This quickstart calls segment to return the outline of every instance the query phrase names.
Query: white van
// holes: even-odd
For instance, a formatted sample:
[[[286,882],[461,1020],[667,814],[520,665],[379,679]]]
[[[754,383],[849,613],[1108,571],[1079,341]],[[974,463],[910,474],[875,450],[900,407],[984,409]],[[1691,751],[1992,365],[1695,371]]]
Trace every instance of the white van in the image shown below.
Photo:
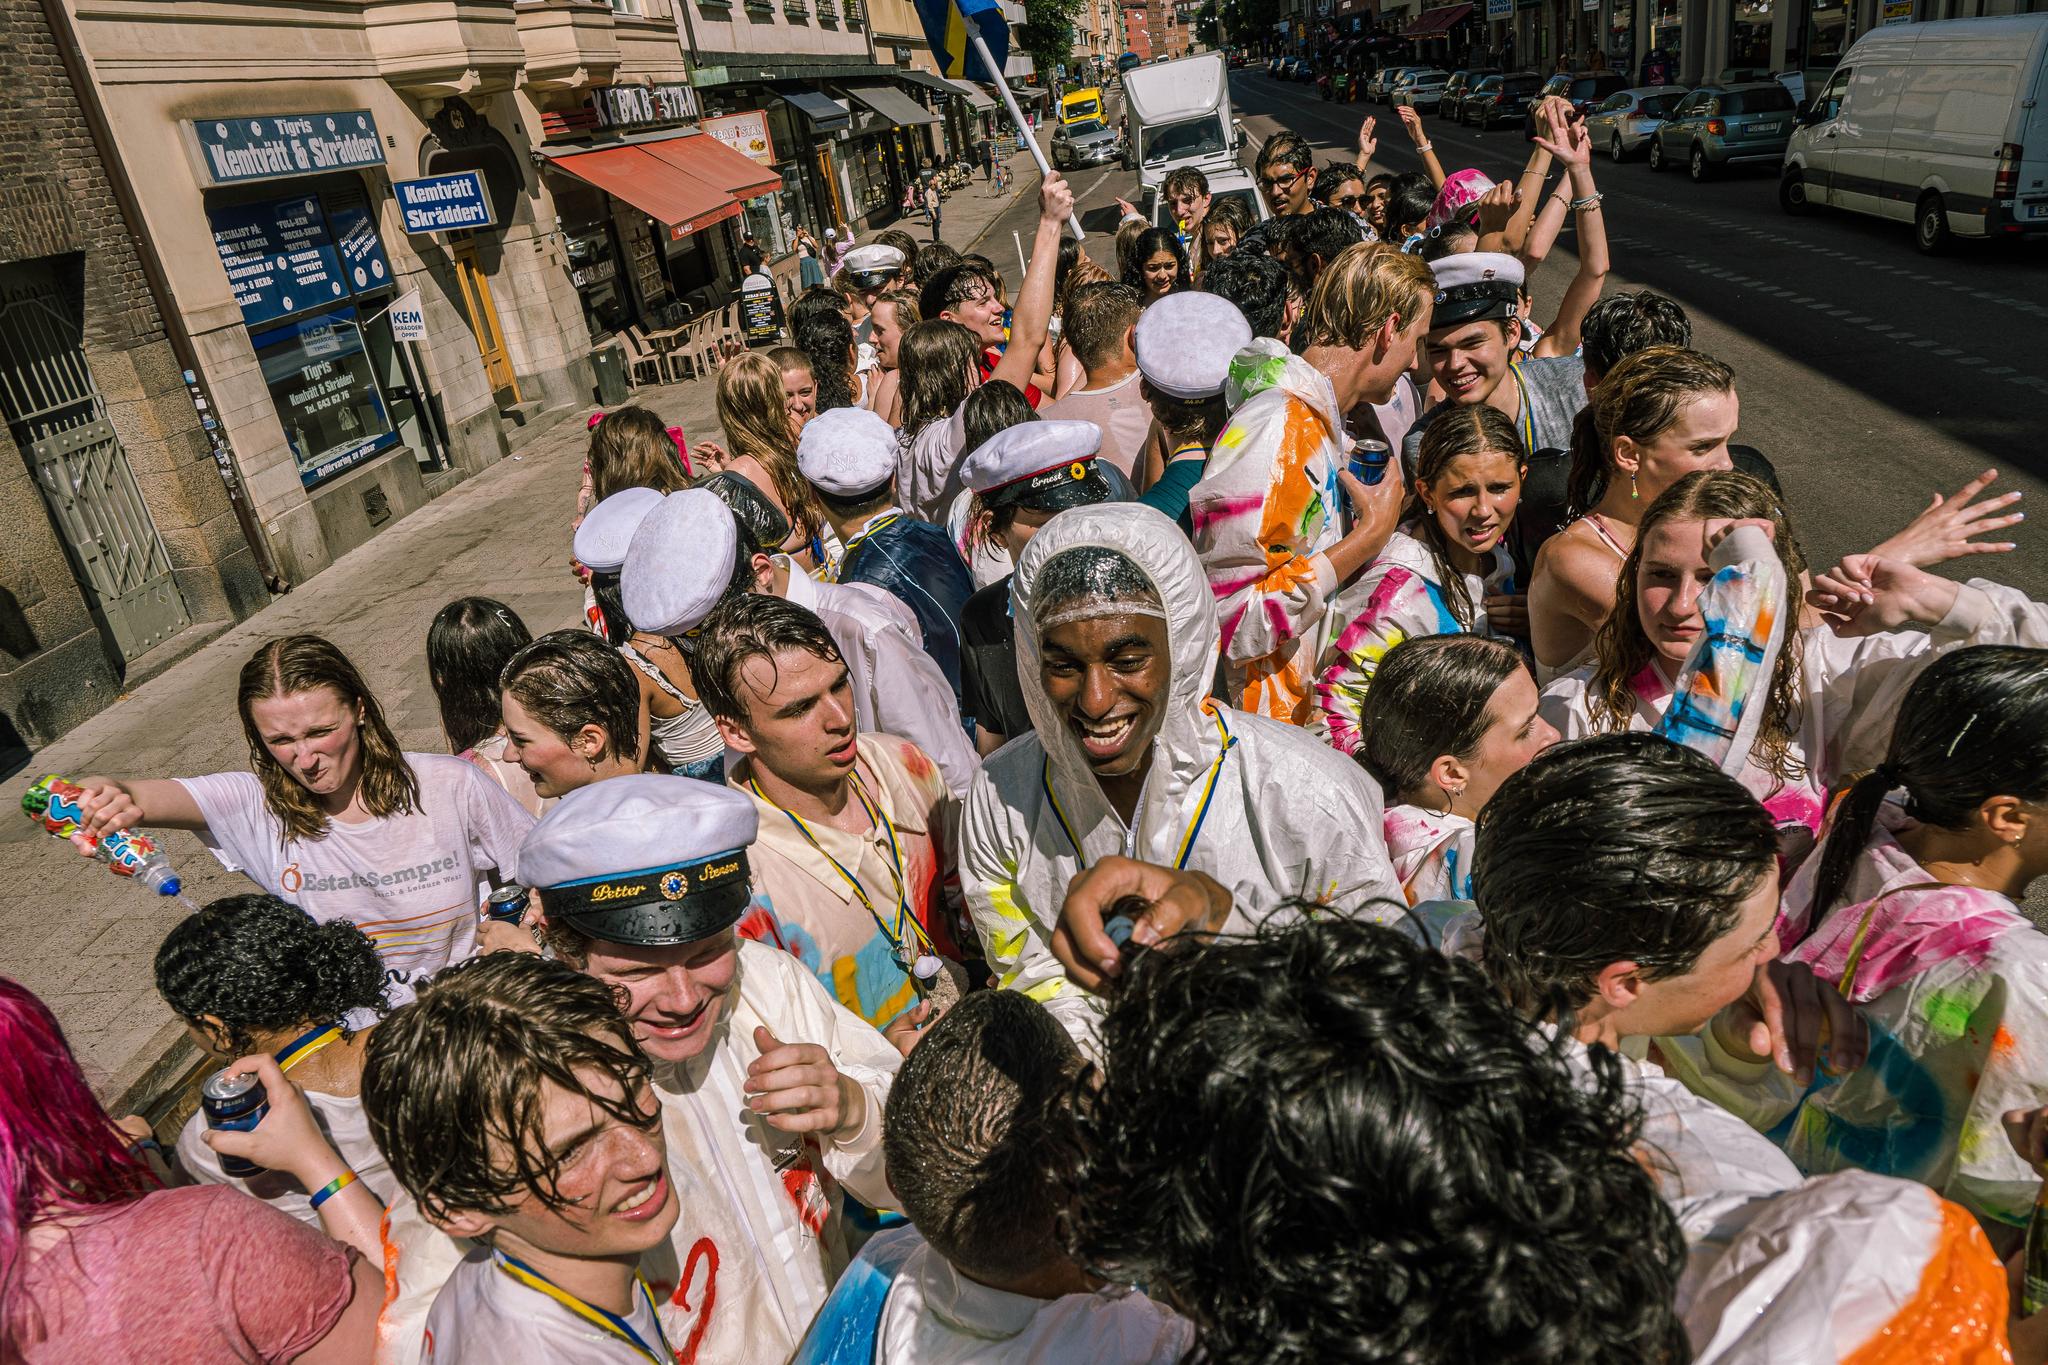
[[[1955,236],[1979,237],[2048,232],[2048,13],[1892,25],[1874,30],[1858,40],[1801,114],[1783,163],[1779,202],[1789,214],[1828,204],[1914,224],[1916,243],[1922,252],[1939,252]]]

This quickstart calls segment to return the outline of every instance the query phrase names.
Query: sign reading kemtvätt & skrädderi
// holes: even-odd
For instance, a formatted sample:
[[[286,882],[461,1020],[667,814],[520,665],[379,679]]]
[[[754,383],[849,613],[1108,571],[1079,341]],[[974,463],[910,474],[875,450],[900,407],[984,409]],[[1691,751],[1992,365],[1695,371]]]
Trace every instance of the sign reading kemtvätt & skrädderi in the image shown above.
[[[203,171],[212,185],[225,185],[374,166],[384,164],[382,142],[372,115],[367,109],[329,113],[241,116],[191,120],[190,124],[197,141]]]

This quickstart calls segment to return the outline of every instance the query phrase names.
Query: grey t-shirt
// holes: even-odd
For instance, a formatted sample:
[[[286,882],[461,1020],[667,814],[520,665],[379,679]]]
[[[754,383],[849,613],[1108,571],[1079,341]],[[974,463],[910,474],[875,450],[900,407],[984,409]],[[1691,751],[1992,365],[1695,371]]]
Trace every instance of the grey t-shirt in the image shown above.
[[[1547,448],[1568,449],[1576,416],[1586,406],[1582,360],[1576,356],[1523,360],[1518,368],[1523,392],[1523,409],[1515,424],[1528,443],[1528,455]],[[1435,416],[1453,404],[1444,401],[1426,410],[1409,430],[1402,443],[1403,467],[1412,475],[1422,435]],[[1505,384],[1517,382],[1513,373],[1501,380]]]

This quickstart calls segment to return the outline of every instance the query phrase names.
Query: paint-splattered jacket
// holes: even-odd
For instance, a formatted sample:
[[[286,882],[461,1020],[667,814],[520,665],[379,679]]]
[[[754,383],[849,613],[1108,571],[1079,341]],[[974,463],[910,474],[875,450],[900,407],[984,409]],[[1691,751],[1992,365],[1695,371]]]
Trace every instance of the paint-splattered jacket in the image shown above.
[[[1242,349],[1231,363],[1225,394],[1234,414],[1212,449],[1203,477],[1189,495],[1193,539],[1217,606],[1230,699],[1247,711],[1300,726],[1311,719],[1313,670],[1335,629],[1326,607],[1338,584],[1325,550],[1341,537],[1337,472],[1344,463],[1347,440],[1334,391],[1324,375],[1268,338]]]
[[[1698,1092],[1726,1106],[1766,1132],[1809,1174],[1855,1167],[1921,1181],[1978,1214],[2018,1227],[2026,1222],[2041,1182],[2002,1136],[2000,1117],[2007,1109],[2048,1104],[2048,942],[2005,897],[1976,887],[1939,885],[1893,837],[1913,824],[1900,808],[1887,804],[1838,904],[1786,958],[1807,964],[1827,982],[1840,983],[1860,933],[1863,940],[1849,995],[1869,1023],[1872,1047],[1866,1065],[1836,1078],[1821,1074],[1805,1089],[1770,1066],[1733,1059],[1707,1036],[1660,1042],[1668,1068]],[[1780,933],[1789,943],[1810,923],[1817,858],[1795,875],[1785,894]]]
[[[1464,585],[1473,609],[1473,625],[1460,621],[1448,602],[1436,558],[1410,527],[1394,534],[1380,554],[1355,583],[1339,593],[1332,610],[1340,624],[1335,639],[1323,655],[1314,690],[1316,709],[1310,724],[1342,752],[1355,754],[1362,741],[1357,722],[1373,675],[1386,652],[1407,638],[1474,632],[1488,634],[1482,602],[1486,594],[1513,592],[1513,563],[1504,549],[1495,550],[1493,566],[1487,575],[1465,574]]]

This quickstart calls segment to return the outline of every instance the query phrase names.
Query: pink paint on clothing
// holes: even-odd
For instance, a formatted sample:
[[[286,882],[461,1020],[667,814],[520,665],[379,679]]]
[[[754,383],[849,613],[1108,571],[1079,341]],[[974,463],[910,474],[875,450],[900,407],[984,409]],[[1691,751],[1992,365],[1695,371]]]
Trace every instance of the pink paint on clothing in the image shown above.
[[[1239,578],[1219,578],[1210,581],[1212,595],[1220,600],[1225,599],[1240,591],[1254,586],[1266,577],[1266,571],[1262,566],[1249,570]]]
[[[1283,602],[1276,598],[1269,597],[1261,599],[1267,620],[1268,626],[1276,640],[1284,641],[1294,639],[1296,632],[1293,623],[1288,616]]]
[[[1200,535],[1217,522],[1233,517],[1259,512],[1264,506],[1266,496],[1262,493],[1208,499],[1190,506],[1191,524],[1196,534]]]
[[[1867,1003],[1937,966],[1959,959],[1972,969],[1981,968],[2003,936],[2030,926],[2005,897],[1970,887],[1948,886],[1936,888],[1898,890],[1878,898],[1874,910],[1869,900],[1833,912],[1816,933],[1787,957],[1810,966],[1818,976],[1839,983],[1867,911],[1871,918],[1850,997],[1854,1003]]]

